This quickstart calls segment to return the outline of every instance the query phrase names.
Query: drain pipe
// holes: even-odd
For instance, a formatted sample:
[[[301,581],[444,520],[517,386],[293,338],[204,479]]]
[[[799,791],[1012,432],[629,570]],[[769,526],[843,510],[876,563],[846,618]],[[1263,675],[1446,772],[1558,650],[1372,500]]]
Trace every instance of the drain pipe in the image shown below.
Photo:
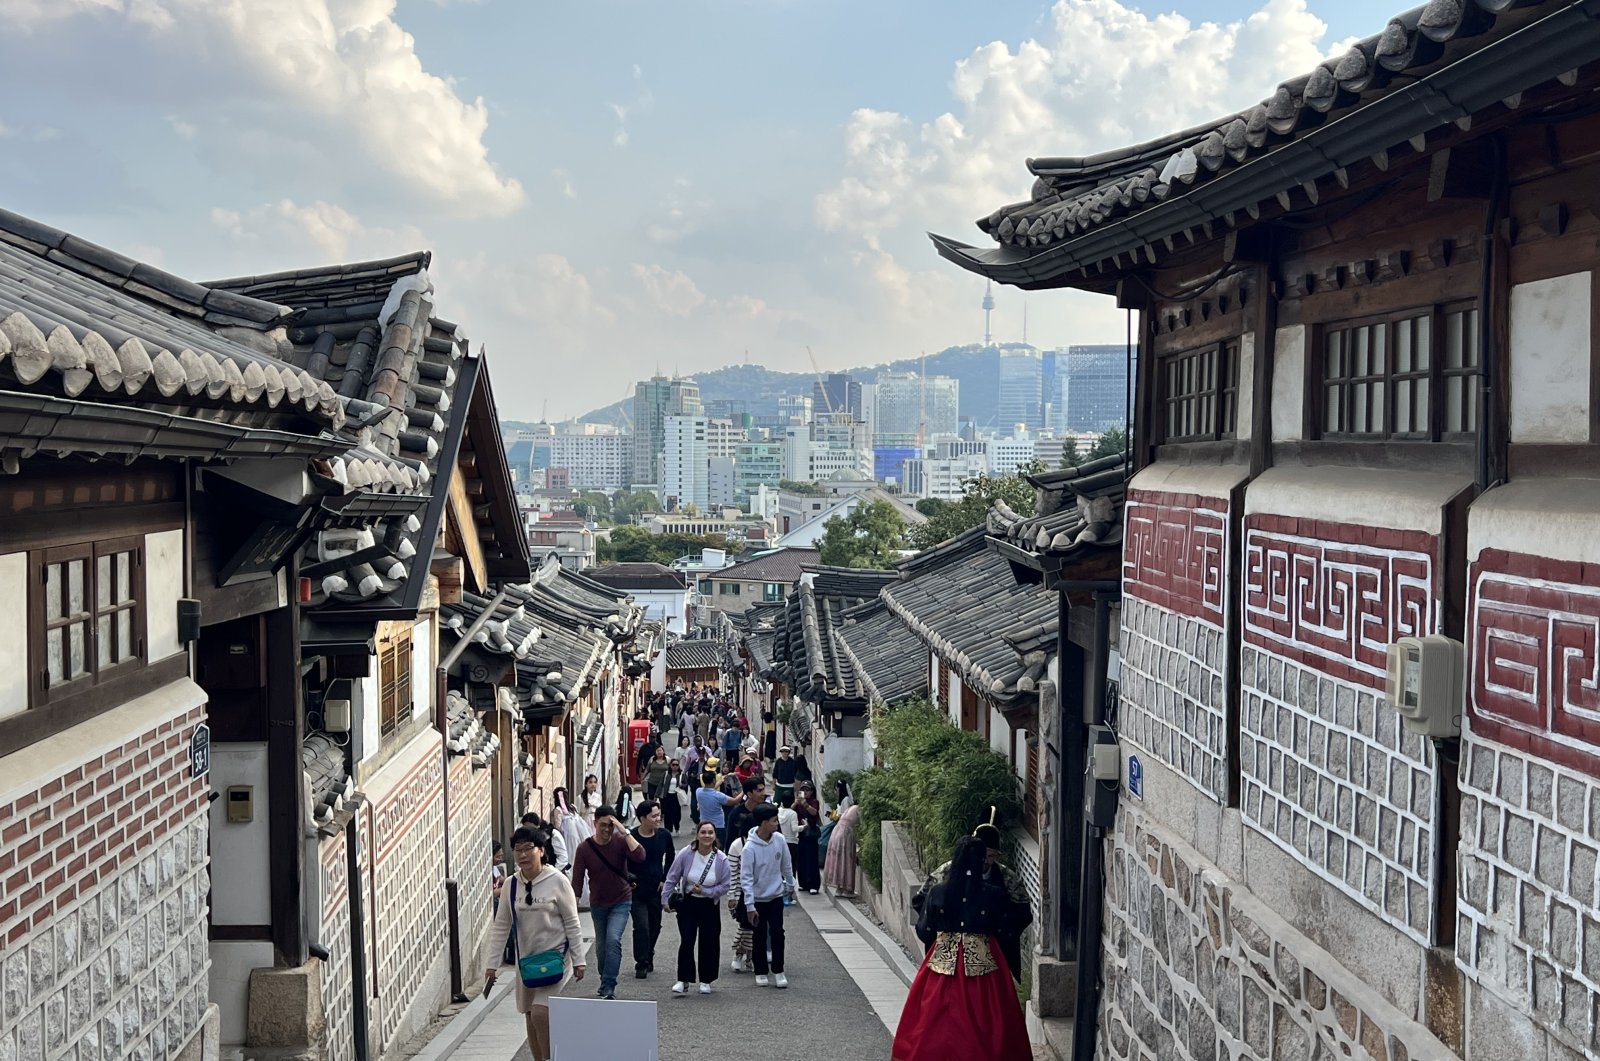
[[[1500,227],[1509,213],[1509,185],[1506,150],[1502,135],[1496,134],[1489,137],[1494,167],[1492,188],[1485,215],[1480,256],[1480,276],[1478,314],[1478,336],[1481,372],[1477,408],[1477,488],[1480,495],[1505,477],[1505,433],[1500,412],[1504,406],[1501,390],[1501,353],[1499,341],[1501,304],[1495,293],[1503,280],[1500,271],[1506,265],[1499,259]]]
[[[370,1055],[366,956],[363,933],[366,920],[364,914],[364,896],[360,871],[360,837],[357,813],[346,825],[346,848],[350,903],[350,937],[353,999],[352,1004],[353,1044],[355,1061],[369,1061]]]
[[[492,618],[506,599],[509,591],[502,589],[462,633],[450,652],[442,658],[436,670],[435,725],[441,735],[441,760],[444,826],[445,881],[450,957],[450,990],[452,1001],[459,1004],[470,1001],[464,991],[464,974],[462,964],[460,930],[460,896],[459,883],[453,875],[450,821],[449,749],[444,743],[448,738],[448,724],[446,704],[449,672],[476,636]]]

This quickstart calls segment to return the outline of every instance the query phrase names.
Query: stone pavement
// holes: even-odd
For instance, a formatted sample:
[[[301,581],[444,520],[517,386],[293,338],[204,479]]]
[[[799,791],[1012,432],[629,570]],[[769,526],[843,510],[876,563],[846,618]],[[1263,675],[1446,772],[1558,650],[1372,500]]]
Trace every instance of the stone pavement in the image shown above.
[[[664,924],[655,961],[658,971],[645,981],[632,978],[631,932],[624,940],[623,974],[618,993],[620,998],[658,1002],[659,1061],[783,1061],[814,1056],[834,1061],[886,1061],[907,987],[824,896],[802,895],[800,904],[786,910],[788,989],[758,988],[751,973],[737,974],[730,971],[732,920],[724,922],[722,969],[711,996],[670,996],[679,934],[671,914]],[[521,1017],[510,997],[510,975],[501,975],[487,1016],[447,1057],[452,1061],[530,1061]],[[591,957],[587,979],[569,986],[568,994],[592,998],[596,968]]]

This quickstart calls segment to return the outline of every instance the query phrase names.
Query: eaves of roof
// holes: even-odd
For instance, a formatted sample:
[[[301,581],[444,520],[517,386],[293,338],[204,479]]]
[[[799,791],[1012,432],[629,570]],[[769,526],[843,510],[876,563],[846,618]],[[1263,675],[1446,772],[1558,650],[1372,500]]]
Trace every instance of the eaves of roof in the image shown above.
[[[1469,123],[1480,113],[1600,58],[1600,0],[1547,0],[1519,6],[1501,0],[1435,0],[1392,19],[1383,33],[1356,43],[1346,54],[1280,86],[1272,98],[1238,114],[1148,145],[1087,160],[1038,160],[1029,164],[1037,174],[1032,200],[998,209],[978,224],[1000,245],[984,249],[929,233],[940,255],[971,271],[1024,288],[1105,285],[1122,271],[1172,251],[1174,237],[1205,231],[1218,220],[1240,227],[1296,209],[1318,200],[1318,181],[1348,182],[1348,168],[1376,157],[1387,167],[1393,155],[1428,153],[1427,137],[1452,123]]]

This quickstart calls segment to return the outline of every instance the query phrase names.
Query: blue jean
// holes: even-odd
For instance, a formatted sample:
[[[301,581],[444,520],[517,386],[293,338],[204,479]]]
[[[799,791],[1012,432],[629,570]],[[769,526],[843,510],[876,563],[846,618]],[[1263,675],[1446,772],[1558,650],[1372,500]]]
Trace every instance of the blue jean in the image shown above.
[[[599,994],[608,994],[615,991],[621,966],[623,935],[631,920],[632,899],[610,906],[592,905],[590,910],[595,930],[595,944],[600,956],[600,977]]]

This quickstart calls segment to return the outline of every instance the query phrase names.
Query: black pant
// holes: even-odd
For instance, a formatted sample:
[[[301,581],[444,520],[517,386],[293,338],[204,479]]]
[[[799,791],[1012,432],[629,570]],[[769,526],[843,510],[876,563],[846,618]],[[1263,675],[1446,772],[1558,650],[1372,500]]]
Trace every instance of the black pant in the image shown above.
[[[631,915],[633,930],[633,953],[636,970],[652,971],[654,953],[662,922],[662,911],[659,883],[653,887],[642,883],[635,891],[632,902]]]
[[[721,924],[720,905],[716,900],[699,897],[684,897],[677,912],[680,937],[677,966],[677,979],[686,984],[697,982],[710,984],[717,979]],[[698,977],[695,969],[698,956]]]
[[[682,807],[680,798],[677,793],[668,793],[661,801],[663,824],[670,833],[675,833],[681,825]]]
[[[755,971],[757,975],[766,975],[768,971],[768,946],[771,950],[771,973],[780,973],[784,972],[784,956],[785,936],[783,924],[784,901],[781,896],[767,901],[758,901],[755,905],[758,920],[753,931],[752,945]]]

